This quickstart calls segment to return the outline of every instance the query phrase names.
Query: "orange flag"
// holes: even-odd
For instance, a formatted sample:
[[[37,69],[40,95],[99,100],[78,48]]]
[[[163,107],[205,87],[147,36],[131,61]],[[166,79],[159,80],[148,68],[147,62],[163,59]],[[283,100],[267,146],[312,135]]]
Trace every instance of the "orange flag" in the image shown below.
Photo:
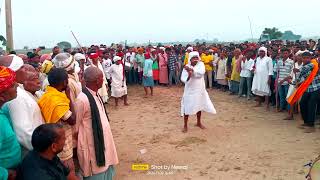
[[[318,63],[316,59],[314,59],[310,61],[314,66],[313,65],[313,69],[308,77],[295,91],[288,99],[287,101],[291,106],[297,102],[302,96],[312,82],[316,75],[317,75],[319,68]]]

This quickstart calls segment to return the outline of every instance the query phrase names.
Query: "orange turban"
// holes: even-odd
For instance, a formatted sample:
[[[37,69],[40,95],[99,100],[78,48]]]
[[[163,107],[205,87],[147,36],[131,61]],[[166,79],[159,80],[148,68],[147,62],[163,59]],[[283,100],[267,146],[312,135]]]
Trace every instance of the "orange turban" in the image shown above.
[[[142,48],[138,48],[138,52],[143,52],[145,50]]]
[[[8,68],[3,66],[0,66],[0,92],[2,92],[6,90],[12,86],[16,81],[16,76],[15,72]]]

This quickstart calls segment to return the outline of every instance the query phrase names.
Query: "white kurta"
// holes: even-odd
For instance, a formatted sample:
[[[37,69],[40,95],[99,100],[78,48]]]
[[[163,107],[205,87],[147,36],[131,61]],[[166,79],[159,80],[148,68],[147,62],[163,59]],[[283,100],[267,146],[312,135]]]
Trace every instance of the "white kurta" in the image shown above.
[[[266,56],[265,57],[261,59],[260,57],[257,58],[255,64],[255,69],[252,86],[252,90],[253,94],[260,96],[270,96],[271,94],[270,87],[268,84],[268,79],[270,78],[268,77],[273,75],[273,66],[272,59]]]
[[[117,64],[113,64],[110,68],[109,72],[111,76],[112,80],[111,85],[111,96],[114,97],[121,97],[127,94],[127,91],[126,81],[125,77],[123,81],[123,77],[124,75],[123,72],[123,66],[122,64],[118,65]]]
[[[188,73],[184,68],[181,77],[181,81],[185,83],[184,92],[181,103],[181,116],[186,115],[193,115],[200,111],[204,111],[210,113],[216,114],[216,111],[210,99],[205,87],[204,77],[205,71],[205,67],[203,62],[198,62],[196,66],[193,67],[194,71],[192,76],[187,82],[188,74]]]
[[[226,68],[226,65],[227,59],[219,59],[218,63],[217,64],[218,68],[217,69],[217,75],[216,79],[219,80],[225,80],[226,78],[226,70],[225,72]]]
[[[23,85],[19,84],[19,86],[17,89],[17,97],[13,100],[9,102],[8,101],[8,106],[12,122],[13,128],[16,134],[18,140],[21,145],[25,148],[29,150],[32,150],[33,148],[31,143],[31,139],[34,129],[44,123],[44,119],[43,119],[41,111],[37,103],[37,99],[30,93],[23,89]]]

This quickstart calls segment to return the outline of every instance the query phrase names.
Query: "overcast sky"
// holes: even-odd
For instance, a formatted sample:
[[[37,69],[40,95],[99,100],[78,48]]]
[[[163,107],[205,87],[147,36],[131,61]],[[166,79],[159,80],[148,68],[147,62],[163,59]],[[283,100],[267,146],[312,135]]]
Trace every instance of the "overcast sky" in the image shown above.
[[[126,40],[130,43],[134,42],[143,43],[150,41],[155,42],[182,41],[192,41],[197,38],[202,39],[217,39],[226,41],[241,40],[251,38],[248,16],[250,16],[254,37],[258,38],[262,31],[266,27],[278,27],[281,31],[290,30],[305,37],[319,35],[320,25],[319,21],[320,15],[318,8],[320,5],[320,0],[270,0],[266,1],[254,0],[111,0],[12,0],[13,26],[15,48],[21,48],[26,45],[30,47],[36,47],[42,45],[50,47],[63,40],[70,41],[73,45],[77,45],[70,32],[71,28],[73,30],[83,45],[89,45],[93,43],[102,43],[109,44],[113,42],[118,42]],[[0,29],[0,33],[4,35],[4,13],[1,9]],[[0,0],[3,8],[4,8],[4,0]]]

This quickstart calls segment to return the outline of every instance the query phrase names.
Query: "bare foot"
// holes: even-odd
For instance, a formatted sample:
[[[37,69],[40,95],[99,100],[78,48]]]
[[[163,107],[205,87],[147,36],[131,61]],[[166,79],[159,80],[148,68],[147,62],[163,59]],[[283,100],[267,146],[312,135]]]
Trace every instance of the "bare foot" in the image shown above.
[[[284,120],[294,120],[293,117],[289,116],[283,119]]]
[[[128,103],[124,103],[124,106],[129,106],[129,104]]]
[[[201,128],[202,129],[206,129],[206,127],[201,124],[195,124],[195,126]]]
[[[183,133],[187,133],[188,129],[187,127],[184,127],[182,131]]]
[[[255,107],[261,107],[263,105],[259,104],[254,105],[256,106],[252,106]]]

